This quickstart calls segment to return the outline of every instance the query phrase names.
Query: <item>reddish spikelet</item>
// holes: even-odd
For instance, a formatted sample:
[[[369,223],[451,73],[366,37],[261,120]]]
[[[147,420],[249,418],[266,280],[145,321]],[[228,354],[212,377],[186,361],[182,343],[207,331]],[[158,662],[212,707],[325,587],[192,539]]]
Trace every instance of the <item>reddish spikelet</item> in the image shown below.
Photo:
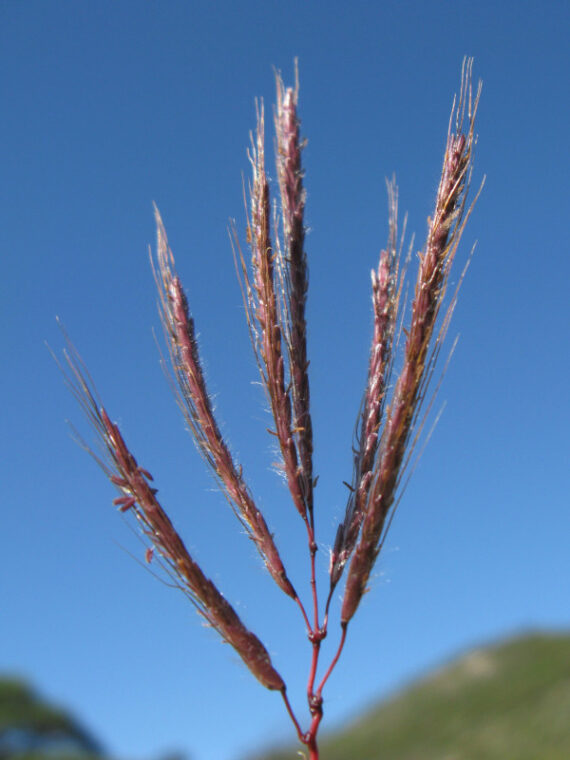
[[[292,394],[293,428],[300,465],[301,482],[304,500],[311,520],[313,515],[313,475],[312,466],[313,444],[307,354],[307,331],[305,313],[308,285],[308,269],[304,245],[305,229],[304,222],[305,196],[301,155],[303,145],[300,136],[300,124],[297,113],[298,93],[298,78],[295,89],[285,87],[279,74],[276,78],[277,98],[275,117],[276,145],[276,162],[281,201],[283,245],[277,246],[284,286],[283,323],[288,352]]]
[[[256,136],[249,155],[252,171],[250,214],[248,221],[248,240],[251,250],[251,278],[249,277],[243,256],[238,248],[247,297],[247,314],[254,347],[262,379],[271,407],[283,462],[283,467],[294,505],[304,519],[307,515],[302,475],[292,424],[292,415],[290,394],[285,381],[285,362],[282,350],[282,329],[275,284],[274,257],[270,233],[270,210],[269,185],[265,171],[264,148],[264,112],[262,102],[258,108]]]
[[[371,485],[381,423],[391,368],[395,327],[401,289],[398,280],[399,272],[397,242],[397,188],[393,182],[388,182],[389,206],[389,235],[387,248],[381,252],[377,272],[371,271],[374,327],[370,356],[368,377],[360,420],[359,445],[355,455],[353,481],[344,519],[339,527],[331,555],[330,574],[332,591],[339,581],[346,563],[354,549],[365,513],[368,495]]]
[[[259,551],[269,572],[281,589],[294,600],[298,597],[288,578],[272,535],[243,478],[242,469],[236,465],[219,429],[208,394],[200,360],[194,325],[180,281],[175,272],[173,255],[169,247],[163,223],[157,209],[155,209],[157,228],[157,267],[155,278],[159,292],[161,317],[168,345],[172,366],[179,388],[178,400],[199,450],[214,472],[230,504]]]
[[[136,504],[135,499],[131,496],[123,496],[113,500],[113,505],[118,506],[121,512],[125,512],[132,508]]]
[[[341,619],[345,626],[354,614],[365,591],[369,576],[377,556],[387,515],[393,504],[404,458],[417,412],[422,403],[433,364],[429,356],[435,324],[444,298],[449,271],[469,212],[465,215],[466,202],[474,140],[474,123],[480,88],[473,104],[471,90],[471,60],[463,65],[461,94],[457,105],[452,111],[441,178],[437,194],[434,216],[428,222],[428,235],[423,253],[419,254],[420,262],[412,307],[411,322],[405,346],[404,365],[398,378],[387,414],[359,541],[351,562],[342,606]],[[463,122],[466,109],[468,118],[467,131],[463,133]],[[451,124],[455,118],[456,132],[451,132]]]
[[[158,501],[155,489],[150,487],[147,481],[152,479],[149,473],[138,466],[135,458],[128,448],[117,425],[113,423],[104,407],[98,403],[85,375],[79,359],[71,347],[66,356],[71,372],[67,377],[73,390],[94,426],[108,456],[108,463],[100,462],[111,481],[119,487],[123,495],[116,501],[124,511],[127,504],[134,513],[142,530],[198,611],[217,632],[233,647],[256,678],[268,689],[283,691],[285,686],[282,678],[273,667],[267,650],[255,635],[246,628],[233,608],[190,556],[182,540]],[[152,549],[148,549],[144,557],[148,563],[152,558]]]

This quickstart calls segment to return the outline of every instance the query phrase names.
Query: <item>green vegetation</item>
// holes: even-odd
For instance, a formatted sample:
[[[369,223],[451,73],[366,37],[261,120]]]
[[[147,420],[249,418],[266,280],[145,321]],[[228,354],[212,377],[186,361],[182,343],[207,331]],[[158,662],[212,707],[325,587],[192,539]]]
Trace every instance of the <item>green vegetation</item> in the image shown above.
[[[98,743],[76,720],[63,710],[50,704],[41,698],[23,681],[13,678],[0,679],[0,760],[41,760],[46,757],[69,760],[90,760],[101,757],[101,750]]]
[[[568,760],[570,756],[570,634],[548,635],[534,634],[471,652],[407,688],[390,700],[381,704],[340,732],[323,737],[321,752],[324,760]],[[298,756],[295,749],[266,755],[264,760],[295,760]]]
[[[55,706],[37,694],[25,681],[12,677],[0,677],[0,760],[112,760],[102,749],[99,743],[68,711]],[[183,753],[172,753],[162,756],[161,760],[187,760]]]
[[[570,756],[570,634],[529,635],[490,647],[478,649],[437,670],[371,710],[343,730],[323,738],[321,753],[324,760],[568,760]],[[0,678],[0,760],[102,760],[105,756],[95,740],[69,713],[48,703],[21,680]],[[258,760],[299,760],[297,746],[265,756]]]

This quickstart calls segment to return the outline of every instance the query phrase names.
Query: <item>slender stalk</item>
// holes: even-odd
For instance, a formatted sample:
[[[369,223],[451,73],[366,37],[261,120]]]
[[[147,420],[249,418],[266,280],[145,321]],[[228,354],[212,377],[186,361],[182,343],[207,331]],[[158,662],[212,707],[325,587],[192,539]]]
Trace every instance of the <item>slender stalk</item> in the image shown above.
[[[317,696],[321,696],[325,685],[331,675],[339,660],[343,650],[346,641],[347,631],[347,624],[341,624],[341,636],[338,648],[326,672],[321,681],[317,690]]]
[[[299,741],[303,744],[305,740],[305,736],[297,719],[289,701],[286,690],[285,688],[281,690],[282,697],[287,711],[295,727]]]

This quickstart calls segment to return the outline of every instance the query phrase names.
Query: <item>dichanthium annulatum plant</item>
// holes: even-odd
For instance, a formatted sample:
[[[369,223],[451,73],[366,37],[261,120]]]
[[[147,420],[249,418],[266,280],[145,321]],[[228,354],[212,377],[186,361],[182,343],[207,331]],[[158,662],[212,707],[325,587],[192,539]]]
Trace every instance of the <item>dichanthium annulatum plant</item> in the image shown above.
[[[259,638],[246,627],[230,603],[191,556],[158,499],[151,474],[139,464],[100,399],[89,374],[72,344],[67,340],[65,377],[102,443],[103,456],[93,455],[120,494],[113,502],[123,513],[133,514],[147,543],[146,561],[157,560],[208,623],[232,647],[264,688],[279,692],[296,731],[311,760],[319,760],[317,737],[323,714],[323,690],[345,646],[348,626],[359,606],[400,497],[406,471],[426,418],[424,403],[457,298],[457,290],[445,301],[450,271],[464,227],[475,202],[467,204],[475,142],[474,123],[482,85],[472,89],[472,59],[463,60],[460,93],[452,108],[440,182],[424,245],[418,253],[418,268],[411,307],[403,308],[403,288],[409,256],[402,262],[403,239],[398,234],[398,192],[394,181],[388,182],[389,236],[372,277],[373,331],[366,385],[358,414],[352,478],[345,514],[332,543],[325,603],[320,605],[315,559],[317,543],[314,501],[313,443],[308,372],[306,309],[308,273],[305,245],[305,197],[297,87],[286,88],[280,75],[276,75],[275,147],[280,206],[272,208],[265,166],[263,102],[257,104],[257,127],[248,154],[251,167],[246,239],[251,255],[248,263],[234,225],[230,232],[242,289],[251,341],[273,419],[283,471],[295,510],[306,527],[311,605],[306,606],[289,578],[274,537],[217,423],[201,363],[194,324],[159,212],[155,209],[158,242],[153,267],[159,298],[159,308],[179,405],[195,442],[245,532],[253,542],[274,582],[298,607],[310,644],[307,698],[310,720],[305,730],[291,707],[285,683]],[[329,607],[346,567],[346,580],[342,594],[338,649],[318,680],[317,675],[321,643],[329,631]],[[396,377],[393,360],[399,350],[401,367]]]

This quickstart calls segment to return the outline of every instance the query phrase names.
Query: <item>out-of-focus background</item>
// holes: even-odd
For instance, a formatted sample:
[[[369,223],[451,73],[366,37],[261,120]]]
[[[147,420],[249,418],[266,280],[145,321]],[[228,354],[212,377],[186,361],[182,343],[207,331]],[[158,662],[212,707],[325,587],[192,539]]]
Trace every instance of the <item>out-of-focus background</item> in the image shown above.
[[[461,337],[433,411],[447,405],[406,491],[367,595],[351,625],[345,652],[325,691],[325,730],[349,726],[379,700],[398,692],[412,699],[355,732],[368,738],[387,757],[407,757],[389,731],[420,737],[423,757],[478,757],[527,757],[500,743],[516,730],[506,717],[518,708],[518,730],[534,731],[537,757],[568,757],[563,735],[569,701],[568,332],[567,133],[570,8],[566,2],[299,2],[80,1],[3,0],[0,7],[2,331],[2,568],[0,580],[0,673],[0,743],[43,749],[41,736],[114,758],[144,760],[177,756],[199,760],[237,760],[294,738],[278,695],[266,693],[214,634],[203,627],[185,598],[144,571],[142,546],[110,504],[116,493],[68,433],[67,419],[90,435],[43,341],[58,353],[64,343],[54,318],[59,314],[141,464],[153,473],[164,503],[192,552],[271,652],[304,725],[309,651],[297,609],[274,588],[193,448],[161,370],[153,333],[158,323],[147,247],[154,244],[152,200],[162,213],[198,328],[208,379],[224,429],[273,530],[297,585],[306,588],[305,540],[301,523],[271,465],[275,458],[269,420],[250,346],[227,233],[228,218],[244,233],[242,178],[249,170],[246,152],[258,95],[272,112],[275,66],[291,84],[298,56],[309,234],[306,243],[310,264],[309,345],[316,455],[319,573],[325,589],[328,551],[348,495],[342,481],[350,479],[352,434],[366,373],[371,327],[369,275],[388,234],[385,177],[397,173],[401,209],[420,248],[434,200],[451,105],[465,54],[475,56],[474,76],[483,80],[473,187],[488,179],[465,233],[453,282],[477,241],[450,332]],[[331,657],[338,641],[338,606],[334,608],[323,660]],[[336,743],[344,757],[376,757],[370,749]],[[452,668],[415,682],[449,660]],[[465,751],[449,750],[452,733]]]

